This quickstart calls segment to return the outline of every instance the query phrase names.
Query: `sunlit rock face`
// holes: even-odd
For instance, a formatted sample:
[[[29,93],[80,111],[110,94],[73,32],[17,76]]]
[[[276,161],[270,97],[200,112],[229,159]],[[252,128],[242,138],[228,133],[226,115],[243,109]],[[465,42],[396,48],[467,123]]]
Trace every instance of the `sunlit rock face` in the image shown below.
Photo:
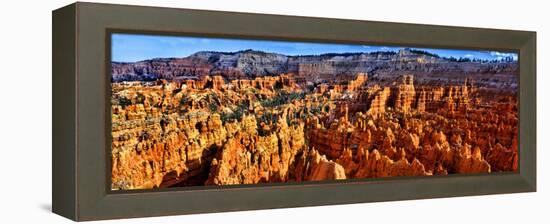
[[[421,176],[518,171],[518,112],[517,91],[512,84],[497,87],[484,81],[492,76],[447,75],[448,81],[434,80],[415,73],[399,76],[392,80],[371,79],[366,73],[357,73],[345,79],[310,82],[298,73],[284,73],[247,78],[237,74],[231,77],[209,73],[200,77],[149,81],[124,81],[112,83],[111,112],[112,133],[111,172],[112,189],[140,189],[187,186],[249,184],[408,176]],[[403,62],[422,63],[431,58],[418,59],[402,51]],[[498,78],[508,77],[508,83],[518,79],[513,73],[498,74]],[[264,61],[262,65],[276,73],[277,67]],[[243,59],[241,68],[246,70],[248,61]],[[282,57],[274,57],[269,60],[284,61]],[[123,66],[115,68],[122,71],[131,69]],[[175,66],[169,63],[160,66]]]
[[[397,84],[393,91],[395,92],[394,101],[394,108],[397,110],[403,111],[404,113],[408,113],[411,109],[415,100],[416,93],[415,90],[413,83],[413,76],[411,75],[407,75],[402,77],[399,84]]]

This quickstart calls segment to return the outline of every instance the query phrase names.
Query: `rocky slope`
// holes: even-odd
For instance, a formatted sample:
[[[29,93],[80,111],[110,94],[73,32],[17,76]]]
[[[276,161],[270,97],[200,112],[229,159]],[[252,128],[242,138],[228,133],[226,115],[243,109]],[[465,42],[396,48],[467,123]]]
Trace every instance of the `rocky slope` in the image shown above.
[[[389,75],[394,78],[406,73],[413,72],[438,75],[430,78],[442,78],[441,74],[457,74],[474,73],[478,74],[517,73],[518,69],[517,63],[463,62],[453,61],[433,55],[425,54],[407,49],[403,49],[397,53],[391,52],[354,53],[296,56],[287,56],[279,54],[248,50],[229,53],[225,52],[199,52],[184,58],[164,58],[154,59],[132,63],[112,62],[112,81],[118,81],[153,80],[158,78],[167,79],[180,79],[199,78],[206,75],[220,75],[226,79],[250,79],[259,76],[271,76],[283,73],[291,73],[310,82],[321,82],[327,79],[335,79],[344,76],[352,77],[357,73],[363,73],[380,74],[379,80],[383,80]]]

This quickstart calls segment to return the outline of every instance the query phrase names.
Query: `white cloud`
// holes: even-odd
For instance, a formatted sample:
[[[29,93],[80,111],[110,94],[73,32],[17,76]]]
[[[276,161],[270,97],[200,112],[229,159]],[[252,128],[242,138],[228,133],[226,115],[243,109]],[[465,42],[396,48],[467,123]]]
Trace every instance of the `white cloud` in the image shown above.
[[[470,54],[467,54],[463,56],[466,58],[474,58],[474,55]]]
[[[515,53],[505,53],[496,51],[492,51],[491,50],[490,55],[494,57],[498,60],[505,59],[503,58],[510,57],[514,59],[512,60],[517,60],[518,58],[517,54]]]

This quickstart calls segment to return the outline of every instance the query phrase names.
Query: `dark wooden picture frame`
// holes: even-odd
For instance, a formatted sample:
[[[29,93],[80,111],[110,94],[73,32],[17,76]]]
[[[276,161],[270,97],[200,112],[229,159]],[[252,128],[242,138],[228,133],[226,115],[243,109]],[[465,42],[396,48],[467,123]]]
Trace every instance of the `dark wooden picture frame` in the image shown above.
[[[53,11],[53,171],[53,212],[74,220],[89,220],[200,213],[307,206],[432,198],[536,191],[536,32],[378,22],[210,11],[85,3],[79,2]],[[156,34],[185,34],[221,37],[264,38],[262,39],[393,45],[458,49],[489,49],[519,52],[520,73],[519,86],[519,172],[421,177],[380,178],[338,181],[207,187],[175,188],[163,190],[148,190],[115,192],[110,190],[110,112],[109,101],[110,43],[109,33],[119,30]]]

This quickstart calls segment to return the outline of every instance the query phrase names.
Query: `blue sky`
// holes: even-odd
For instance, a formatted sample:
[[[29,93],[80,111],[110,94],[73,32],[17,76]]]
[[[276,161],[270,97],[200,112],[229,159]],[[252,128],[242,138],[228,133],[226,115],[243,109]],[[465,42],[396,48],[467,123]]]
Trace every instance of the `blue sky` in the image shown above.
[[[367,52],[382,51],[393,51],[395,52],[404,47],[367,45],[345,44],[317,43],[296,42],[257,40],[214,38],[149,35],[131,34],[112,34],[112,61],[121,62],[134,62],[153,58],[168,57],[185,57],[199,51],[210,51],[233,52],[242,50],[251,49],[267,52],[271,52],[289,55],[316,55],[326,53]],[[460,50],[421,48],[413,48],[415,49],[422,50],[437,54],[443,57],[453,57],[458,58],[463,57],[483,59],[500,59],[504,57],[512,57],[517,61],[517,54],[511,53],[492,51]]]

